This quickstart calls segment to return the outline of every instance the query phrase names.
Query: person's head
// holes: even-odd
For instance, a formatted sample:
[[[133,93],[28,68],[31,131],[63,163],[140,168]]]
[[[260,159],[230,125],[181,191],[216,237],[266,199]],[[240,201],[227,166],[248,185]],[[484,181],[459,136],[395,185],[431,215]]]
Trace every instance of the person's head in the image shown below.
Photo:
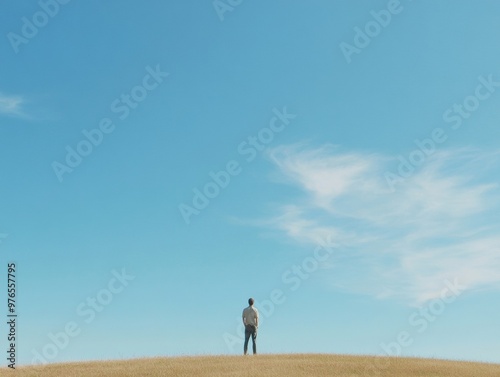
[[[253,298],[249,298],[248,300],[248,304],[251,306],[253,306],[254,302],[254,299]]]

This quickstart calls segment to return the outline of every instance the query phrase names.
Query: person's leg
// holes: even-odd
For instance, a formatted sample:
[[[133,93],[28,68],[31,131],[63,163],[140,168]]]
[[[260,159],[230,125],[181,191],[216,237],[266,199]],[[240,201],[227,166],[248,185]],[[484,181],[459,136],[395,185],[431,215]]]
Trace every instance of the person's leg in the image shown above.
[[[256,345],[257,332],[257,330],[258,329],[254,328],[252,334],[252,338],[253,352],[254,356],[257,352]]]
[[[248,344],[251,333],[249,330],[248,326],[246,326],[245,329],[245,334],[244,351],[244,355],[246,355],[247,354]]]

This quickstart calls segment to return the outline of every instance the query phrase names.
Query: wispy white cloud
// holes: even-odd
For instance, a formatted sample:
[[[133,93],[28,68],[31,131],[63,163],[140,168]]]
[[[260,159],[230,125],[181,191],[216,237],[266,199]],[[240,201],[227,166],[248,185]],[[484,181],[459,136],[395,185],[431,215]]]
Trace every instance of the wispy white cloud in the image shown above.
[[[26,116],[23,112],[22,107],[25,101],[21,96],[16,96],[1,94],[0,92],[0,114],[8,115],[13,116]]]
[[[445,280],[453,281],[457,279],[470,290],[500,287],[500,225],[497,219],[500,202],[497,180],[500,156],[498,152],[488,153],[470,149],[441,151],[430,156],[423,166],[398,186],[394,193],[388,186],[383,174],[395,160],[382,155],[353,152],[346,153],[333,146],[312,149],[302,145],[276,147],[270,153],[270,157],[286,180],[301,189],[301,194],[293,199],[294,204],[283,203],[276,216],[267,222],[297,242],[316,243],[330,234],[339,244],[347,245],[349,255],[341,260],[329,279],[335,286],[380,297],[401,298],[418,304],[439,296]]]

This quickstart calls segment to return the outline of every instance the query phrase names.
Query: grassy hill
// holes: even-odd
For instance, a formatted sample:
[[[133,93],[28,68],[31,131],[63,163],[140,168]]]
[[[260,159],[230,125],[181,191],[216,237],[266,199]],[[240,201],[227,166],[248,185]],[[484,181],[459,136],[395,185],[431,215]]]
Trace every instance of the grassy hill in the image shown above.
[[[297,377],[301,376],[366,377],[384,376],[389,377],[496,377],[500,376],[500,365],[466,362],[446,361],[430,359],[400,358],[303,354],[285,355],[227,356],[180,357],[170,358],[139,359],[135,360],[58,364],[41,367],[26,367],[11,371],[4,368],[0,369],[0,375],[21,377],[36,376],[59,377],[115,377],[158,376],[180,377],[213,376],[276,376]]]

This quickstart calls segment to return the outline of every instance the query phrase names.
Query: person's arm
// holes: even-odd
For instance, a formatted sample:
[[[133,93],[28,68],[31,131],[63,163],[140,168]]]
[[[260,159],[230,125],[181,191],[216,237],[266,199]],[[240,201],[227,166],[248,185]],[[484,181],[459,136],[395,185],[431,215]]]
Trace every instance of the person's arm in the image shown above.
[[[245,315],[244,311],[242,314],[242,319],[244,326],[246,326]]]
[[[257,310],[255,313],[255,322],[257,328],[259,324],[259,315]]]

